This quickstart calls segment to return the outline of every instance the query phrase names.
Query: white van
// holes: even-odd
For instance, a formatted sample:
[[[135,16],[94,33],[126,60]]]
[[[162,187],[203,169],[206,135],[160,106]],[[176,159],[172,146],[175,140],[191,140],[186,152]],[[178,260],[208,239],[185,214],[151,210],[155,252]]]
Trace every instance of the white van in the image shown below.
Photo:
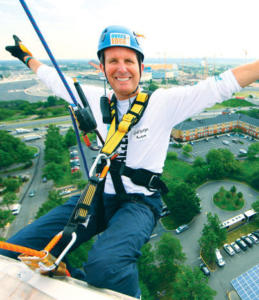
[[[247,154],[247,151],[244,149],[239,149],[239,152],[242,154]]]
[[[13,215],[18,215],[20,211],[21,207],[21,205],[19,204],[14,204],[11,209]]]
[[[216,262],[219,267],[223,267],[225,264],[225,262],[221,254],[219,249],[216,248],[215,252],[216,258]]]

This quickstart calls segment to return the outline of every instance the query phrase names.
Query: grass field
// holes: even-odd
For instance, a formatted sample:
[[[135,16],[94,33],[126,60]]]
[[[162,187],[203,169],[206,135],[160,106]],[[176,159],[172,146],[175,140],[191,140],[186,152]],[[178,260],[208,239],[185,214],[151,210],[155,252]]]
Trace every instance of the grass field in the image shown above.
[[[251,174],[252,174],[257,170],[259,170],[259,159],[255,160],[245,160],[241,162],[240,161],[241,167],[241,171],[243,175],[244,173],[244,177],[247,178],[251,176]]]
[[[247,235],[249,233],[258,229],[258,227],[255,222],[251,222],[251,223],[246,224],[232,231],[227,234],[227,239],[226,243],[230,243],[234,241],[238,238],[243,235]]]
[[[188,174],[192,171],[192,166],[183,161],[179,160],[175,160],[167,159],[165,163],[164,171],[163,174],[163,178],[167,181],[177,180],[178,181],[183,181],[187,178]]]
[[[259,97],[259,91],[255,91],[251,90],[252,91],[247,90],[246,91],[242,91],[235,93],[235,96],[248,97],[249,95],[253,95],[254,96]]]

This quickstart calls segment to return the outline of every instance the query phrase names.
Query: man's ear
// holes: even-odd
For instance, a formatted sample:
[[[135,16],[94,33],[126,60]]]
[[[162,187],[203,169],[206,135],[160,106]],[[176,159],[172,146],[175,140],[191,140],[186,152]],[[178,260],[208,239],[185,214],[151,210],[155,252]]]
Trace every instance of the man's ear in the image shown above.
[[[141,67],[141,72],[143,72],[144,68],[144,64],[142,62]]]
[[[102,72],[105,74],[104,68],[103,64],[100,63],[99,65]]]

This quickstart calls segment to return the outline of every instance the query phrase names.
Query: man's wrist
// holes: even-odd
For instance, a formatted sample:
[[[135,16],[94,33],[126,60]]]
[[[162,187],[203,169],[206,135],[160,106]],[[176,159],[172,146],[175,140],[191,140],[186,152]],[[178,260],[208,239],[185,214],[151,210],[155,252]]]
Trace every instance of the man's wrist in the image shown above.
[[[28,64],[31,59],[33,59],[33,57],[31,56],[25,56],[24,58],[24,62],[27,66],[28,67],[30,66]]]

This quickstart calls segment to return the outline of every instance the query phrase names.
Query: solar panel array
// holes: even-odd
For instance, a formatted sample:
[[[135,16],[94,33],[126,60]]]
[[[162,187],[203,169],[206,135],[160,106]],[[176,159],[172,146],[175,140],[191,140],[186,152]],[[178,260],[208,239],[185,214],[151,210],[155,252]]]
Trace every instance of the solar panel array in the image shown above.
[[[232,286],[233,286],[242,300],[259,300],[259,264],[255,266],[231,281]]]

